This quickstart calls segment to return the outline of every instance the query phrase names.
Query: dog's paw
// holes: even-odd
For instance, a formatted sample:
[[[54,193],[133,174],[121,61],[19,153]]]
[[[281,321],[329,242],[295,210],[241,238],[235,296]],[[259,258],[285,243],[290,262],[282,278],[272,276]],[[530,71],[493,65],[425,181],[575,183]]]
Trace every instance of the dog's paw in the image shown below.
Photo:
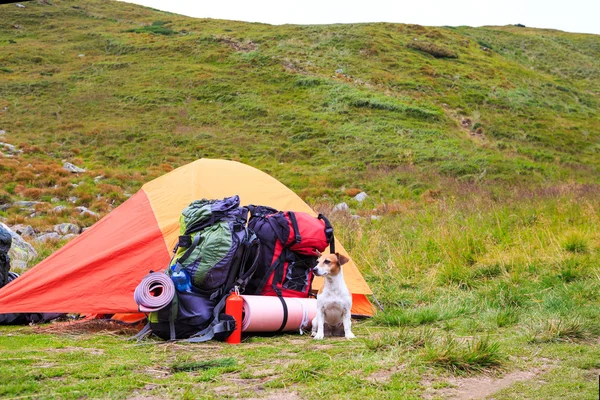
[[[351,339],[357,338],[356,337],[352,332],[348,332],[345,334],[345,338],[350,340]]]
[[[311,331],[311,336],[314,337],[316,336],[317,332],[315,331]]]
[[[324,334],[322,333],[315,333],[314,338],[316,340],[323,340],[324,338]]]

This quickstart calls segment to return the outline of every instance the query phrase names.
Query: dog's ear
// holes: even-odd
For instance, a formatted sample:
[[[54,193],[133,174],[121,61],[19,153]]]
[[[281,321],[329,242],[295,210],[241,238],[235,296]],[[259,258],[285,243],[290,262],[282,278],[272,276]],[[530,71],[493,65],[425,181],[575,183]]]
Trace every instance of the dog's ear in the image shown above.
[[[346,256],[342,255],[343,254],[336,253],[336,256],[340,265],[342,265],[346,264],[349,260]]]

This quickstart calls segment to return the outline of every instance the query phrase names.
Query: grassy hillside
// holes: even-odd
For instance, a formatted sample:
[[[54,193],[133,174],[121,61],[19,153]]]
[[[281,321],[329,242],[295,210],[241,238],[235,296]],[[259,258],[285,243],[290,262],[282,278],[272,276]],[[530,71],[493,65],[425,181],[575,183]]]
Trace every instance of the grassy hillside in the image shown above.
[[[236,159],[270,173],[331,217],[337,232],[386,310],[370,321],[357,323],[358,341],[317,344],[296,336],[250,340],[238,348],[216,345],[208,348],[132,346],[111,335],[34,336],[36,328],[1,329],[0,352],[5,353],[8,383],[0,386],[0,396],[15,397],[214,397],[226,395],[313,398],[443,398],[493,386],[494,398],[590,398],[597,394],[600,282],[600,36],[516,27],[428,27],[387,23],[314,26],[282,26],[190,18],[119,2],[54,0],[24,3],[25,8],[0,4],[0,130],[6,131],[0,140],[18,149],[5,148],[0,159],[0,214],[8,225],[24,223],[41,232],[63,221],[89,226],[98,219],[74,209],[82,205],[103,216],[154,177],[200,157]],[[169,366],[208,358],[236,359],[183,372]],[[65,243],[34,243],[41,259]],[[75,175],[62,169],[65,160],[88,170]],[[348,202],[350,212],[332,213],[334,203]],[[33,210],[12,204],[20,200],[40,201]],[[351,198],[362,189],[370,195],[362,204]],[[273,364],[264,362],[283,351],[287,359]],[[67,207],[59,213],[49,211],[58,204]]]

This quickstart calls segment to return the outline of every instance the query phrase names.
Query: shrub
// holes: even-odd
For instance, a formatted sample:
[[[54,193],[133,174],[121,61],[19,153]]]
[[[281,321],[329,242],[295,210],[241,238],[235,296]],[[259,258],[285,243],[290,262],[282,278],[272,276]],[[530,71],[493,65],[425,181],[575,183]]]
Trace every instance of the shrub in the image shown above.
[[[409,48],[414,49],[431,55],[436,58],[458,58],[458,54],[451,50],[437,45],[429,42],[419,41],[413,41],[406,46]]]
[[[593,326],[588,322],[577,316],[574,317],[541,318],[528,326],[526,332],[526,337],[530,343],[568,342],[579,341],[590,339],[599,331],[597,326]]]
[[[503,327],[516,324],[520,318],[514,308],[505,308],[507,309],[498,310],[494,317],[494,320],[498,327]]]
[[[14,182],[8,182],[4,187],[5,190],[10,194],[14,195],[15,193],[15,188],[17,184]]]
[[[141,28],[130,29],[125,32],[142,33],[147,33],[165,35],[172,35],[176,33],[176,32],[169,28],[167,28],[161,25],[156,25],[152,24],[154,25],[139,27]]]
[[[410,349],[416,349],[421,348],[433,341],[435,331],[428,327],[424,327],[416,330],[400,329],[400,331],[385,333],[364,339],[365,344],[368,349],[374,351],[386,351],[393,347],[400,346],[406,347]]]
[[[41,198],[44,193],[45,192],[41,189],[37,188],[27,188],[21,192],[21,195],[25,198],[34,200],[38,200],[41,199]]]
[[[588,242],[586,238],[578,234],[570,234],[565,240],[563,244],[563,248],[567,251],[573,253],[578,253],[582,254],[584,253],[588,253],[589,249]]]
[[[12,200],[12,196],[6,191],[2,190],[0,190],[0,204],[7,204],[11,203]]]
[[[346,190],[345,193],[348,196],[353,197],[357,195],[362,192],[362,190],[357,188],[350,188]]]
[[[14,176],[14,180],[18,182],[30,182],[34,181],[36,177],[35,177],[34,173],[29,170],[19,170]]]
[[[425,345],[424,359],[429,362],[435,365],[449,370],[453,372],[471,372],[484,370],[500,366],[504,358],[501,353],[499,343],[480,338],[475,340],[466,342],[451,338],[446,339],[434,345]]]
[[[314,87],[326,84],[326,81],[320,78],[312,77],[301,77],[296,80],[295,85],[299,87]]]

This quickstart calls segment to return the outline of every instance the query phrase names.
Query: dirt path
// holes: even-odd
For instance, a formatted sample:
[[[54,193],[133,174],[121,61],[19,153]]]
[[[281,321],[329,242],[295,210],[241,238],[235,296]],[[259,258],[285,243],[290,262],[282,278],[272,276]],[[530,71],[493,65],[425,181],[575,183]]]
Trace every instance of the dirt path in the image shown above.
[[[437,396],[445,399],[460,400],[470,400],[483,399],[513,385],[518,382],[532,380],[551,369],[551,365],[545,365],[538,368],[533,368],[528,371],[515,371],[498,378],[491,376],[482,376],[462,378],[458,377],[448,379],[447,381],[452,387],[428,391],[424,398],[429,399]],[[431,386],[434,381],[427,381],[424,385]]]

